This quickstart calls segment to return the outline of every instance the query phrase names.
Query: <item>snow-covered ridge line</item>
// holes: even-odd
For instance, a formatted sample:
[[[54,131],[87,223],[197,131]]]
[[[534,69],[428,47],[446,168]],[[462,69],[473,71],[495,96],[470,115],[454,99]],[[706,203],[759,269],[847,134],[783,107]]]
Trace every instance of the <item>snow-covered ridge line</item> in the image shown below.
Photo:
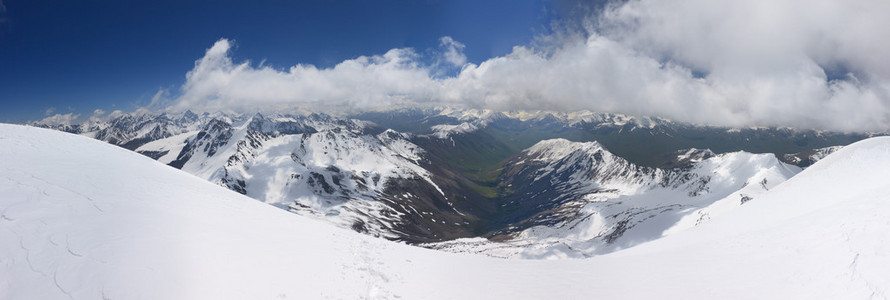
[[[533,157],[537,161],[550,161],[562,159],[571,154],[577,151],[588,152],[592,153],[604,149],[597,141],[585,142],[573,142],[566,139],[559,138],[557,139],[553,139],[541,141],[524,151],[528,155]]]
[[[420,179],[444,196],[442,191],[431,178],[429,172],[418,165],[422,159],[423,150],[408,141],[409,136],[389,129],[377,135],[366,134],[368,123],[360,121],[334,118],[324,115],[267,117],[257,114],[238,126],[221,123],[218,129],[206,129],[191,139],[183,151],[189,150],[188,155],[180,157],[181,169],[269,204],[301,214],[326,220],[345,228],[352,228],[372,235],[394,239],[401,238],[399,226],[406,226],[401,218],[404,212],[380,201],[391,188],[403,181]]]
[[[388,246],[354,233],[298,217],[219,187],[206,181],[160,164],[130,151],[87,138],[36,128],[0,125],[0,157],[15,157],[19,160],[2,163],[4,171],[0,178],[0,209],[2,216],[0,223],[0,278],[4,278],[0,294],[2,299],[53,299],[140,298],[163,299],[199,298],[262,298],[316,296],[343,298],[363,297],[380,283],[369,277],[370,271],[357,269],[371,258],[346,254],[363,244],[383,248]],[[350,284],[340,285],[337,279],[346,279]],[[296,285],[292,282],[301,282],[310,286]]]
[[[519,120],[524,122],[528,121],[552,119],[571,125],[582,122],[595,123],[606,123],[617,126],[622,126],[628,124],[646,128],[651,128],[661,123],[672,122],[668,119],[651,117],[638,117],[615,113],[602,113],[583,110],[582,111],[568,112],[533,110],[529,111],[523,110],[516,110],[500,111],[488,109],[466,109],[442,108],[438,114],[453,117],[463,121],[471,121],[485,124],[488,122],[506,118]]]
[[[594,124],[598,126],[606,126],[619,127],[629,125],[635,128],[641,128],[652,129],[659,125],[671,124],[671,121],[663,118],[637,117],[611,113],[597,113],[588,111],[568,112],[544,111],[522,111],[518,110],[508,111],[499,111],[487,109],[458,109],[446,107],[439,109],[438,115],[450,117],[461,123],[454,124],[438,124],[430,127],[434,137],[445,139],[452,135],[472,132],[484,128],[493,122],[508,120],[514,120],[522,122],[557,123],[567,127],[576,126],[583,123]]]
[[[477,130],[478,128],[477,126],[467,122],[456,125],[447,125],[445,124],[435,125],[430,128],[434,131],[433,136],[434,136],[440,139],[445,139],[452,135],[457,134],[468,133]]]
[[[117,116],[103,130],[97,131],[84,127],[54,128],[92,137],[133,150],[217,184],[286,210],[326,220],[343,227],[390,239],[443,239],[430,229],[448,219],[453,226],[466,222],[465,216],[456,219],[438,215],[434,218],[416,215],[436,210],[436,202],[443,201],[451,207],[443,189],[421,165],[425,163],[424,150],[410,141],[413,136],[380,127],[368,121],[334,117],[324,114],[241,114],[209,113],[195,114],[188,111],[180,115],[175,114],[142,112]],[[460,214],[456,208],[449,208],[453,213]],[[425,190],[433,191],[434,195],[426,195]],[[38,126],[51,127],[45,124],[33,124]]]
[[[887,204],[890,187],[884,175],[890,167],[890,138],[878,138],[856,143],[832,154],[760,198],[706,224],[640,246],[591,259],[567,261],[500,260],[477,256],[449,254],[374,239],[288,214],[120,148],[69,134],[20,126],[0,125],[0,157],[4,158],[0,175],[0,262],[0,299],[190,298],[382,298],[387,299],[550,298],[583,298],[593,296],[628,299],[681,298],[744,299],[757,298],[855,299],[886,298],[890,280],[890,258],[881,250],[889,248],[890,208]]]

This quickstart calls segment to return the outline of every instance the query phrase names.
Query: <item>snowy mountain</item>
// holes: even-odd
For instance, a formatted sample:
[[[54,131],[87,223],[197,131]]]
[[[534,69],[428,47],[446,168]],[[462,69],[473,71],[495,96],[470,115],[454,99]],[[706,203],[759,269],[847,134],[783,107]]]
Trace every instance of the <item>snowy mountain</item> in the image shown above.
[[[439,212],[434,206],[446,203],[443,192],[431,178],[431,174],[421,166],[423,150],[409,141],[410,136],[390,130],[379,131],[371,125],[357,120],[339,119],[324,115],[265,117],[259,113],[239,123],[212,119],[202,129],[187,136],[173,136],[144,145],[136,150],[141,153],[162,153],[169,148],[173,150],[158,159],[166,163],[173,153],[180,153],[169,164],[192,174],[267,203],[302,214],[328,220],[343,227],[391,239],[426,241],[443,239],[433,227],[446,220],[451,224],[466,222],[455,210],[450,215]],[[432,218],[423,218],[423,212],[437,211],[438,222]]]
[[[807,150],[817,146],[844,144],[863,137],[858,135],[778,129],[727,129],[676,123],[665,119],[586,112],[565,113],[434,108],[370,112],[348,118],[321,114],[310,114],[156,113],[115,114],[106,120],[93,118],[81,124],[60,121],[31,124],[87,136],[127,148],[216,184],[277,207],[374,236],[457,251],[479,252],[502,257],[551,258],[601,254],[645,242],[700,222],[732,208],[793,175],[798,169],[780,164],[771,154],[757,155],[738,152],[737,148],[769,153]],[[727,174],[719,176],[710,174],[719,171]],[[741,169],[747,162],[753,169]]]
[[[748,202],[799,172],[800,168],[779,162],[774,155],[738,152],[715,155],[709,151],[686,150],[677,160],[688,162],[686,168],[662,169],[638,166],[612,154],[596,142],[581,143],[558,139],[541,141],[508,161],[499,181],[506,196],[501,199],[501,221],[508,226],[491,234],[487,239],[462,239],[429,245],[434,248],[451,251],[483,253],[498,257],[546,258],[583,257],[615,251],[659,238],[699,224]]]
[[[633,299],[672,298],[712,298],[727,299],[760,298],[789,299],[887,298],[889,257],[883,254],[888,247],[890,184],[884,174],[890,166],[890,138],[874,138],[845,147],[743,205],[701,225],[639,246],[589,259],[548,261],[506,260],[463,254],[450,254],[375,239],[284,212],[126,150],[83,137],[31,127],[0,125],[0,156],[4,157],[0,174],[0,278],[0,299],[58,299],[315,298],[433,299],[500,298],[576,298],[599,297]],[[552,152],[528,159],[572,157]],[[585,144],[578,147],[593,151],[597,145]]]
[[[844,146],[833,146],[827,147],[814,149],[807,151],[796,153],[786,154],[782,157],[786,162],[804,167],[809,166],[822,159],[828,155],[841,149]]]
[[[636,164],[651,167],[661,167],[664,157],[673,155],[675,151],[694,148],[711,150],[716,153],[743,151],[755,153],[773,153],[782,160],[786,154],[810,151],[814,149],[848,144],[865,138],[887,134],[883,133],[847,133],[774,127],[727,128],[678,122],[663,118],[583,111],[571,112],[531,111],[499,111],[442,107],[442,108],[412,109],[408,108],[355,114],[349,117],[373,122],[383,127],[419,135],[426,135],[446,140],[484,138],[491,143],[501,143],[512,150],[498,157],[503,160],[545,139],[564,138],[575,141],[597,141],[617,155]]]

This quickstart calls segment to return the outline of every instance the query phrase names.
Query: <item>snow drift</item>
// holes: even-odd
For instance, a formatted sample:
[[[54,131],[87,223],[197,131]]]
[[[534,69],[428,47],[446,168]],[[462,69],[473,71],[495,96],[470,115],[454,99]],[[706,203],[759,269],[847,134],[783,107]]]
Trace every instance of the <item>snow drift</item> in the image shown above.
[[[130,151],[91,139],[44,129],[0,124],[0,299],[85,299],[304,298],[502,299],[590,297],[651,299],[656,298],[886,298],[890,281],[887,231],[890,227],[890,183],[885,172],[890,168],[890,138],[874,138],[843,148],[751,202],[710,222],[640,246],[585,260],[541,261],[504,260],[472,255],[444,253],[375,239],[297,216],[238,194]]]

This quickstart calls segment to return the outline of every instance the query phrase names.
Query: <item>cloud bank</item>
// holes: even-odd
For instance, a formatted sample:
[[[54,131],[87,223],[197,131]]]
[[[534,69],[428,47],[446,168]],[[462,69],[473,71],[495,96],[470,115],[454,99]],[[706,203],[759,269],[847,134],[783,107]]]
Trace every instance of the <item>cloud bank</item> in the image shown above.
[[[296,106],[306,104],[363,109],[405,104],[438,104],[497,109],[586,110],[667,117],[678,121],[727,126],[787,126],[848,131],[890,131],[890,43],[883,31],[890,26],[890,2],[858,0],[842,1],[812,0],[740,1],[677,0],[673,1],[635,0],[607,5],[585,21],[583,29],[542,38],[544,46],[516,46],[510,54],[473,65],[462,52],[466,46],[448,37],[443,37],[433,63],[426,63],[413,49],[393,49],[381,55],[359,56],[326,69],[300,63],[285,70],[233,61],[229,54],[233,42],[223,39],[216,42],[186,75],[186,81],[170,100],[170,109],[253,111],[257,109]]]

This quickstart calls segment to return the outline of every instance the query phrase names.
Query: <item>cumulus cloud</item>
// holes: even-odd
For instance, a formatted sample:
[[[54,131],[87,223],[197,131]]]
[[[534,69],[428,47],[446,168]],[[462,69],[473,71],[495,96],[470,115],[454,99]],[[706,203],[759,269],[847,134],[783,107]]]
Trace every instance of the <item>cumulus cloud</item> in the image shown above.
[[[466,56],[463,52],[465,45],[461,43],[456,41],[450,37],[447,36],[440,38],[440,45],[444,50],[443,57],[445,61],[455,66],[461,67],[466,64],[467,60]]]
[[[268,66],[253,67],[249,62],[234,63],[228,54],[232,43],[228,40],[222,39],[215,43],[188,73],[180,95],[172,107],[181,109],[194,108],[206,110],[219,110],[230,109],[241,110],[264,106],[304,104],[320,104],[336,106],[371,107],[403,101],[427,101],[433,97],[439,83],[431,76],[430,69],[418,62],[416,53],[411,49],[392,49],[382,55],[364,56],[344,61],[331,68],[320,69],[312,65],[299,64],[282,71]]]
[[[736,126],[789,126],[850,131],[890,130],[890,42],[881,31],[890,26],[890,1],[779,0],[775,1],[633,0],[601,6],[576,32],[541,38],[547,45],[516,46],[511,53],[476,64],[468,63],[463,51],[466,46],[449,37],[441,38],[437,61],[428,66],[413,49],[393,49],[381,55],[359,56],[326,69],[300,63],[285,70],[231,61],[231,41],[223,39],[214,44],[187,75],[186,82],[172,99],[172,109],[239,110],[307,104],[369,108],[404,103],[446,104],[506,110],[510,109],[587,110],[658,116],[695,123]],[[441,76],[444,65],[461,69],[450,76]]]
[[[890,2],[865,0],[840,1],[820,0],[745,1],[737,0],[715,2],[702,0],[656,1],[636,0],[610,6],[601,16],[597,28],[607,37],[655,59],[680,64],[702,74],[709,88],[719,99],[701,98],[706,105],[714,106],[713,110],[732,108],[735,112],[729,121],[736,123],[762,123],[772,125],[783,123],[811,127],[827,127],[845,130],[887,130],[890,123],[890,91],[887,86],[890,81],[890,40],[883,38],[883,28],[890,28],[890,19],[885,17],[890,11]]]

